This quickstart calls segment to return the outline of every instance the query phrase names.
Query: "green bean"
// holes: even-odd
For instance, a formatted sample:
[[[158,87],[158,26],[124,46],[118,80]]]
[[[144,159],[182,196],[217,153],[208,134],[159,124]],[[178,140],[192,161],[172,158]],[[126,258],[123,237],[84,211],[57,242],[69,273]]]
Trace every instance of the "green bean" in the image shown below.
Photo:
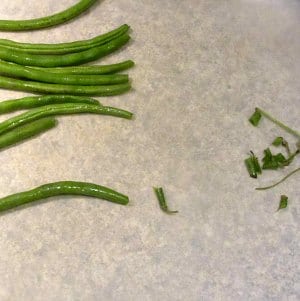
[[[64,43],[52,44],[45,44],[23,43],[14,41],[6,39],[0,39],[0,46],[5,48],[19,50],[19,51],[34,54],[63,54],[83,51],[91,48],[105,44],[122,35],[129,30],[129,27],[126,23],[118,28],[107,33],[100,35],[88,40],[77,41]]]
[[[178,211],[173,211],[169,210],[167,205],[163,189],[162,187],[153,187],[155,193],[159,202],[159,205],[162,211],[164,211],[166,213],[171,214],[178,213]]]
[[[0,134],[7,132],[17,127],[30,122],[44,117],[69,114],[88,113],[113,116],[128,119],[132,119],[133,115],[132,113],[121,109],[105,106],[94,105],[90,104],[72,103],[66,103],[64,104],[58,104],[48,105],[41,107],[32,109],[17,116],[12,117],[0,123]]]
[[[16,128],[8,132],[1,135],[0,136],[0,149],[2,149],[11,146],[20,142],[38,135],[52,128],[57,124],[55,119],[53,118],[43,118],[38,120],[37,120]]]
[[[62,181],[60,182],[49,183],[35,188],[31,190],[10,195],[0,199],[0,211],[4,211],[19,206],[35,201],[55,196],[66,195],[81,195],[93,197],[106,200],[115,203],[123,205],[127,205],[129,201],[127,196],[106,187],[91,183],[70,181]]]
[[[44,83],[32,81],[27,81],[0,76],[0,88],[15,90],[20,91],[34,92],[44,94],[62,94],[100,96],[108,96],[121,94],[131,89],[130,83],[126,83],[113,85],[84,86],[66,85],[54,84]]]
[[[19,77],[42,82],[62,84],[73,85],[83,85],[81,86],[90,85],[108,85],[115,84],[124,83],[128,82],[128,75],[124,74],[104,75],[88,75],[60,74],[50,73],[46,71],[42,70],[38,70],[28,67],[20,65],[13,63],[2,61],[0,59],[0,73],[10,77]]]
[[[19,110],[29,109],[43,106],[53,104],[76,103],[84,103],[96,105],[101,105],[98,100],[91,98],[82,96],[62,95],[44,95],[40,96],[33,96],[25,97],[18,99],[13,99],[0,102],[0,114],[12,112]]]
[[[134,62],[132,60],[128,60],[123,62],[115,64],[105,65],[82,66],[60,67],[49,68],[41,67],[33,67],[35,66],[29,67],[36,70],[41,70],[53,73],[64,74],[74,74],[89,75],[87,74],[94,75],[111,74],[125,70],[133,67],[134,66]]]
[[[14,49],[9,49],[0,46],[0,59],[7,61],[16,63],[22,65],[28,66],[51,67],[58,67],[67,66],[78,65],[92,61],[100,58],[113,52],[118,49],[124,45],[128,42],[130,38],[128,34],[123,34],[122,36],[118,37],[111,41],[103,45],[97,46],[80,52],[61,55],[33,54],[28,54],[18,50]]]
[[[98,0],[81,0],[76,4],[61,12],[45,17],[27,20],[0,20],[0,30],[7,31],[16,31],[35,30],[53,26],[64,23],[76,17],[85,11],[94,4]]]

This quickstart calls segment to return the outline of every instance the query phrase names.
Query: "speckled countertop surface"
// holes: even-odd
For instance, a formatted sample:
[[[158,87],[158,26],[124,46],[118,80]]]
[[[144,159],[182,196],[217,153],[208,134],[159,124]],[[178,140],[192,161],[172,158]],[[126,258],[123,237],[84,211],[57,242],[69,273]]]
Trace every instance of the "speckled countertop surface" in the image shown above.
[[[94,182],[114,188],[130,196],[131,205],[126,207],[82,197],[57,198],[0,215],[0,300],[47,300],[51,301],[96,300],[250,300],[300,301],[299,175],[269,192],[255,192],[255,186],[269,183],[290,171],[268,172],[257,181],[249,178],[242,161],[251,148],[260,153],[281,130],[264,120],[258,129],[250,126],[247,120],[255,106],[260,106],[295,128],[300,130],[300,2],[295,0],[230,0],[226,1],[178,0],[166,1],[104,0],[77,19],[56,28],[28,33],[2,33],[0,37],[29,42],[59,42],[90,38],[125,23],[131,24],[133,41],[121,51],[104,59],[103,64],[133,58],[137,65],[130,73],[135,89],[126,95],[102,99],[103,103],[119,106],[133,111],[137,117],[132,121],[91,115],[60,117],[57,129],[16,147],[1,152],[0,161],[1,172],[0,191],[2,196],[31,188],[46,182],[70,179]],[[75,0],[45,1],[1,0],[0,18],[32,18],[59,11],[77,2]],[[163,185],[171,207],[180,211],[176,216],[167,216],[160,211],[152,190],[153,185]],[[279,198],[283,192],[290,197],[289,209],[276,213]],[[0,90],[1,99],[21,97],[24,93]]]

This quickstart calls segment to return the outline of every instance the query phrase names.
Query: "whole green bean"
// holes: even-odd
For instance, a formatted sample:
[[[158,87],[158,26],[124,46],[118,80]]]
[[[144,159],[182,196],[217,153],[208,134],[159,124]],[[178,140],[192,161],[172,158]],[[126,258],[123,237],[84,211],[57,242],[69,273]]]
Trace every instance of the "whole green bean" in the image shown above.
[[[38,70],[41,70],[53,73],[66,74],[75,74],[88,75],[88,74],[92,75],[111,74],[125,70],[133,67],[134,66],[134,62],[132,60],[128,60],[123,62],[115,64],[105,65],[82,66],[56,67],[52,68],[38,67],[31,66],[30,68]]]
[[[53,26],[66,22],[76,17],[85,11],[94,4],[98,0],[81,0],[76,4],[61,12],[45,17],[27,20],[0,20],[0,30],[7,31],[16,31],[35,30]]]
[[[44,94],[60,94],[81,95],[108,96],[121,94],[127,92],[131,87],[130,83],[127,83],[112,85],[84,86],[68,85],[53,84],[37,82],[33,81],[27,81],[16,79],[0,76],[0,88],[15,90],[20,91],[34,92]]]
[[[23,78],[37,81],[42,82],[62,84],[73,85],[83,85],[81,86],[90,85],[108,85],[115,84],[124,83],[128,82],[128,75],[124,74],[102,75],[93,75],[57,74],[49,72],[42,70],[37,70],[32,68],[17,64],[3,61],[0,60],[0,73],[10,77],[19,77]]]
[[[35,188],[31,190],[11,195],[5,197],[0,199],[0,211],[4,211],[19,206],[35,201],[55,196],[66,195],[81,195],[93,197],[106,200],[115,203],[123,205],[127,205],[129,201],[128,197],[118,192],[106,187],[91,183],[70,181],[60,181],[62,182],[49,183]]]
[[[128,42],[130,38],[128,34],[124,34],[103,45],[98,46],[79,52],[61,55],[35,54],[28,54],[18,50],[14,49],[9,49],[0,46],[0,59],[6,61],[13,62],[22,65],[28,66],[51,67],[57,67],[78,65],[93,61],[111,53],[118,49],[124,45]]]
[[[84,103],[96,105],[101,105],[98,100],[91,98],[82,96],[64,95],[44,95],[40,96],[31,96],[25,97],[18,99],[13,99],[0,102],[0,114],[12,112],[19,110],[29,109],[43,106],[53,104],[76,103]]]
[[[32,109],[19,115],[10,118],[0,123],[0,134],[7,132],[17,127],[30,122],[44,117],[69,114],[88,113],[113,116],[128,119],[132,119],[133,115],[132,113],[121,109],[105,106],[94,105],[90,104],[72,103],[66,103],[64,104],[58,104],[48,105],[41,107]]]
[[[100,35],[88,40],[84,40],[64,43],[52,44],[23,43],[10,40],[6,39],[0,39],[0,46],[10,49],[15,49],[24,52],[34,54],[63,54],[83,51],[91,48],[105,44],[122,35],[129,30],[129,27],[126,23],[118,28],[107,33]]]
[[[37,120],[16,128],[8,132],[1,135],[0,136],[0,149],[2,149],[13,145],[20,142],[38,135],[52,128],[57,124],[55,119],[50,117],[48,118],[44,118]]]

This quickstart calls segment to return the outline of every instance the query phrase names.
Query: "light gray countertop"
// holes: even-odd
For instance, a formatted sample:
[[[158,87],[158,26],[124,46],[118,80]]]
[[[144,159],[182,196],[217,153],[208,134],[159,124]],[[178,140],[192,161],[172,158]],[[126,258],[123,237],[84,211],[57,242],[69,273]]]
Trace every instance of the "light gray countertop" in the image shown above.
[[[267,172],[256,181],[248,176],[243,161],[250,149],[261,155],[272,139],[284,133],[268,121],[263,121],[257,129],[247,122],[256,105],[263,108],[295,128],[300,130],[300,2],[296,0],[257,1],[253,0],[144,0],[105,0],[96,5],[86,13],[65,25],[34,32],[1,33],[1,37],[25,42],[63,42],[90,38],[125,23],[132,25],[132,42],[122,50],[98,62],[107,63],[130,59],[136,61],[136,67],[129,71],[135,89],[125,95],[102,99],[103,103],[121,107],[135,112],[135,121],[89,115],[60,117],[57,129],[1,153],[0,160],[1,172],[0,191],[2,196],[29,189],[47,182],[66,180],[90,181],[111,187],[130,196],[131,206],[125,207],[84,197],[55,198],[0,215],[0,300],[60,301],[77,300],[221,300],[249,300],[300,301],[299,174],[271,191],[259,192],[253,189],[259,185],[269,184],[285,175],[293,167],[277,172]],[[76,0],[45,1],[1,0],[0,18],[29,18],[43,16],[63,9],[77,2]],[[179,210],[178,215],[170,216],[160,211],[152,189],[156,185],[164,186],[170,208]],[[287,194],[291,200],[288,209],[276,212],[281,194]],[[0,90],[1,100],[20,97],[26,93]],[[294,137],[286,136],[292,143]]]

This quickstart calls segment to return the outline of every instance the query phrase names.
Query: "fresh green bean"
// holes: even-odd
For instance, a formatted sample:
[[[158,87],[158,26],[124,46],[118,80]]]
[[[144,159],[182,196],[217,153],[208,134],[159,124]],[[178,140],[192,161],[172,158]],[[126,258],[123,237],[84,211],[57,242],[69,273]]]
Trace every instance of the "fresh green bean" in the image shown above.
[[[111,74],[125,70],[133,67],[134,66],[134,62],[132,60],[128,60],[123,62],[115,64],[105,65],[82,66],[57,67],[51,68],[39,67],[31,66],[32,69],[45,71],[58,74],[73,74],[90,75],[94,75]]]
[[[16,79],[0,76],[0,88],[15,90],[20,91],[34,92],[44,94],[69,94],[71,95],[108,96],[121,94],[127,92],[131,87],[130,83],[126,83],[113,85],[84,86],[66,85],[54,84],[44,83],[32,81],[27,81]]]
[[[17,127],[30,122],[44,117],[69,114],[88,113],[113,116],[128,119],[132,119],[133,115],[132,113],[121,109],[105,106],[94,105],[90,104],[72,103],[66,103],[64,104],[58,104],[48,105],[41,107],[32,109],[17,116],[8,119],[0,123],[0,134],[7,132]]]
[[[165,212],[166,213],[171,214],[178,213],[178,211],[173,211],[168,209],[168,205],[167,205],[163,189],[162,187],[153,187],[155,193],[157,197],[161,210]]]
[[[32,68],[17,64],[3,61],[0,60],[0,73],[10,77],[19,77],[23,78],[37,81],[42,82],[62,84],[73,85],[83,85],[81,86],[90,85],[108,85],[115,84],[124,83],[128,82],[128,75],[124,74],[102,75],[91,75],[57,74],[49,72],[42,70],[37,70]]]
[[[98,100],[91,98],[82,96],[64,95],[44,95],[40,96],[33,96],[25,97],[18,99],[13,99],[0,102],[0,114],[12,112],[19,110],[30,109],[47,105],[53,104],[76,103],[84,103],[96,105],[101,105]]]
[[[120,36],[124,34],[129,30],[129,27],[126,23],[118,28],[107,33],[100,35],[88,40],[77,41],[64,43],[54,44],[43,44],[23,43],[10,40],[6,39],[0,39],[0,46],[5,48],[19,50],[19,51],[34,54],[64,54],[83,51],[91,48],[105,44]]]
[[[76,17],[85,11],[93,5],[98,0],[81,0],[76,4],[63,11],[52,15],[40,18],[25,20],[0,20],[0,30],[5,31],[18,31],[35,30],[53,26],[64,23]]]
[[[115,203],[123,205],[127,205],[129,201],[128,197],[125,195],[106,187],[91,183],[70,181],[60,181],[62,182],[49,183],[38,187],[31,190],[11,195],[5,197],[0,199],[0,211],[4,211],[19,206],[35,201],[55,196],[66,195],[81,195],[93,197],[106,200]]]
[[[111,41],[103,45],[97,46],[80,52],[61,55],[33,54],[28,54],[18,50],[14,49],[9,49],[0,46],[0,59],[6,61],[13,62],[22,65],[28,66],[51,67],[57,67],[78,65],[93,61],[111,53],[115,51],[124,45],[128,42],[130,38],[128,34],[123,34],[122,36],[118,37]]]
[[[54,127],[57,123],[55,119],[50,117],[48,118],[44,118],[37,120],[16,128],[8,132],[1,135],[0,136],[0,149],[2,149],[11,146],[20,142],[38,135]]]

